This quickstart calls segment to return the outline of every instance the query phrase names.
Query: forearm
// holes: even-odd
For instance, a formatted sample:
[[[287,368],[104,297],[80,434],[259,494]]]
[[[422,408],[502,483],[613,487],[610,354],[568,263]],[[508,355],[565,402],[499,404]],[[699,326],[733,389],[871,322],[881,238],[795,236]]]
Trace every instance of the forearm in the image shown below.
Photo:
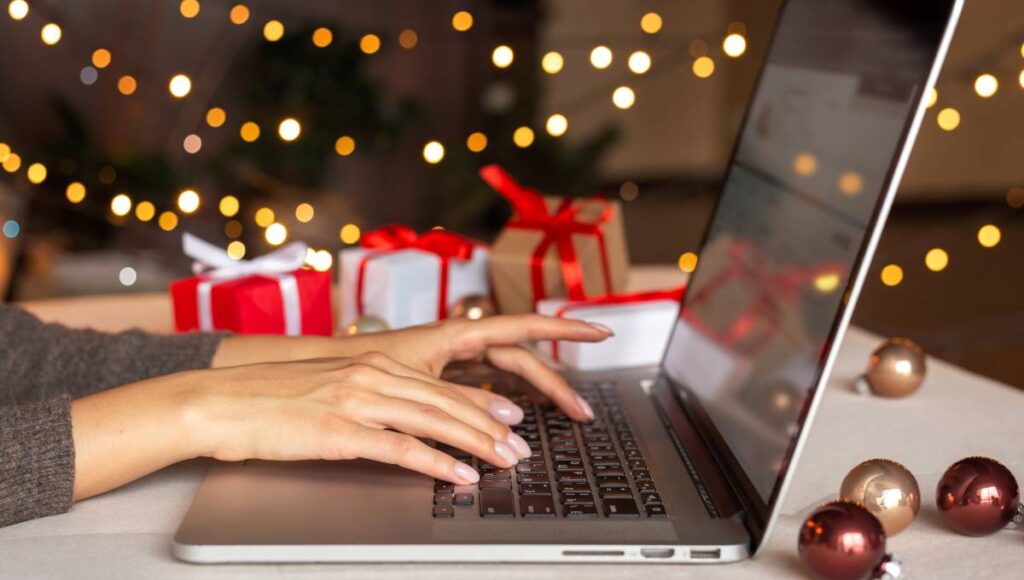
[[[285,362],[318,358],[351,357],[367,352],[385,350],[384,334],[338,338],[311,336],[290,337],[265,335],[237,336],[227,337],[220,342],[211,363],[212,368],[218,368],[270,362]]]

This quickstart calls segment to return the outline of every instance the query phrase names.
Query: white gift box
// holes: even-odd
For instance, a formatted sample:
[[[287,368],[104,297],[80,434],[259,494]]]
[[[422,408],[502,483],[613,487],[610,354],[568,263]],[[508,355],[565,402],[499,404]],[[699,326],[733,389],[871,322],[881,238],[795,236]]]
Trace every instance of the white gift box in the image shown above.
[[[447,295],[444,313],[439,308],[441,288],[442,258],[435,253],[418,249],[383,251],[358,247],[342,250],[339,254],[340,327],[346,327],[360,317],[358,302],[362,299],[363,315],[370,315],[383,319],[392,330],[436,321],[461,299],[471,295],[490,295],[488,270],[489,250],[485,245],[477,245],[468,260],[448,258]],[[363,278],[362,297],[359,296],[359,276],[364,257],[366,262]]]
[[[539,342],[537,346],[540,351],[569,368],[580,370],[589,370],[619,368],[653,365],[660,362],[679,309],[679,300],[667,298],[626,303],[600,304],[589,304],[585,302],[574,302],[561,298],[543,299],[537,303],[537,313],[569,319],[576,319],[603,324],[611,329],[616,335],[598,343],[587,343],[559,341],[556,350],[550,341]]]

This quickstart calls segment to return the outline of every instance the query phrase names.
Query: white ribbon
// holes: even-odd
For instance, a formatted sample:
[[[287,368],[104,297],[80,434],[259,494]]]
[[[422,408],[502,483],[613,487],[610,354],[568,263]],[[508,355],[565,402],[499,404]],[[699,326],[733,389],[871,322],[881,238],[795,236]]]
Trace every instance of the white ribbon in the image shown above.
[[[204,277],[197,286],[199,328],[203,331],[213,331],[212,298],[212,287],[219,283],[248,276],[259,275],[277,279],[282,296],[286,335],[300,335],[302,331],[301,310],[297,281],[291,273],[304,265],[308,246],[302,242],[293,242],[277,250],[251,260],[237,260],[230,257],[226,251],[189,233],[184,233],[183,240],[183,252],[194,260],[192,267],[193,273]]]

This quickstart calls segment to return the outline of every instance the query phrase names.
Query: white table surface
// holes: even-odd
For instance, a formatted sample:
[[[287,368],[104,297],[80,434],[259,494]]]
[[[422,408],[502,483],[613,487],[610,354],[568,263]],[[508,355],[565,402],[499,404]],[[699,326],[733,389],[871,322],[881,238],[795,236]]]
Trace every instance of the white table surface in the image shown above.
[[[95,579],[120,578],[358,578],[475,579],[483,576],[540,580],[586,575],[588,580],[635,578],[760,578],[805,577],[796,556],[797,528],[811,509],[834,496],[845,473],[860,461],[877,456],[900,460],[917,476],[922,492],[922,510],[915,524],[889,541],[889,549],[900,555],[911,578],[1000,578],[1024,576],[1024,532],[1007,530],[986,538],[967,538],[944,528],[934,506],[934,487],[947,465],[967,455],[985,455],[999,459],[1024,480],[1024,393],[935,359],[929,359],[929,373],[922,390],[907,399],[889,400],[854,394],[849,387],[880,338],[855,328],[847,333],[829,386],[815,422],[776,529],[757,558],[736,564],[712,566],[650,565],[344,565],[340,564],[199,566],[174,561],[170,551],[171,538],[211,462],[201,459],[177,464],[117,490],[76,504],[69,513],[27,522],[0,529],[0,579],[55,578]],[[170,329],[170,311],[165,295],[141,295],[132,297],[74,299],[27,305],[46,319],[110,329],[138,326],[157,331]],[[634,285],[648,288],[680,281],[671,269],[636,270]]]

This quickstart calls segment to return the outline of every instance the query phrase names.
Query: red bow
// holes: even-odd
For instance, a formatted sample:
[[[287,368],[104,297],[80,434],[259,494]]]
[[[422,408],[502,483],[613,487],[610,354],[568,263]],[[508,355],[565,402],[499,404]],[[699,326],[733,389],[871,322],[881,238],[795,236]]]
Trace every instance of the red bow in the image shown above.
[[[370,260],[377,256],[393,251],[408,249],[416,249],[436,254],[440,261],[440,282],[438,306],[438,319],[444,319],[447,314],[449,261],[453,259],[465,261],[471,258],[475,247],[481,244],[475,241],[445,230],[433,230],[421,235],[411,228],[402,225],[392,224],[364,233],[361,239],[361,247],[378,251],[364,255],[359,265],[357,284],[357,309],[360,316],[365,313],[364,299],[364,290],[365,270]]]
[[[572,234],[595,235],[599,245],[602,270],[606,291],[611,291],[611,279],[602,225],[612,217],[611,206],[606,207],[594,223],[578,222],[575,217],[580,208],[573,206],[573,199],[565,198],[554,213],[550,213],[541,194],[535,190],[523,187],[500,166],[493,163],[480,169],[482,179],[510,202],[518,214],[505,226],[511,228],[540,230],[545,234],[531,257],[531,283],[534,302],[544,297],[543,258],[553,244],[558,252],[564,284],[570,299],[581,300],[586,297],[583,272],[572,242]]]

